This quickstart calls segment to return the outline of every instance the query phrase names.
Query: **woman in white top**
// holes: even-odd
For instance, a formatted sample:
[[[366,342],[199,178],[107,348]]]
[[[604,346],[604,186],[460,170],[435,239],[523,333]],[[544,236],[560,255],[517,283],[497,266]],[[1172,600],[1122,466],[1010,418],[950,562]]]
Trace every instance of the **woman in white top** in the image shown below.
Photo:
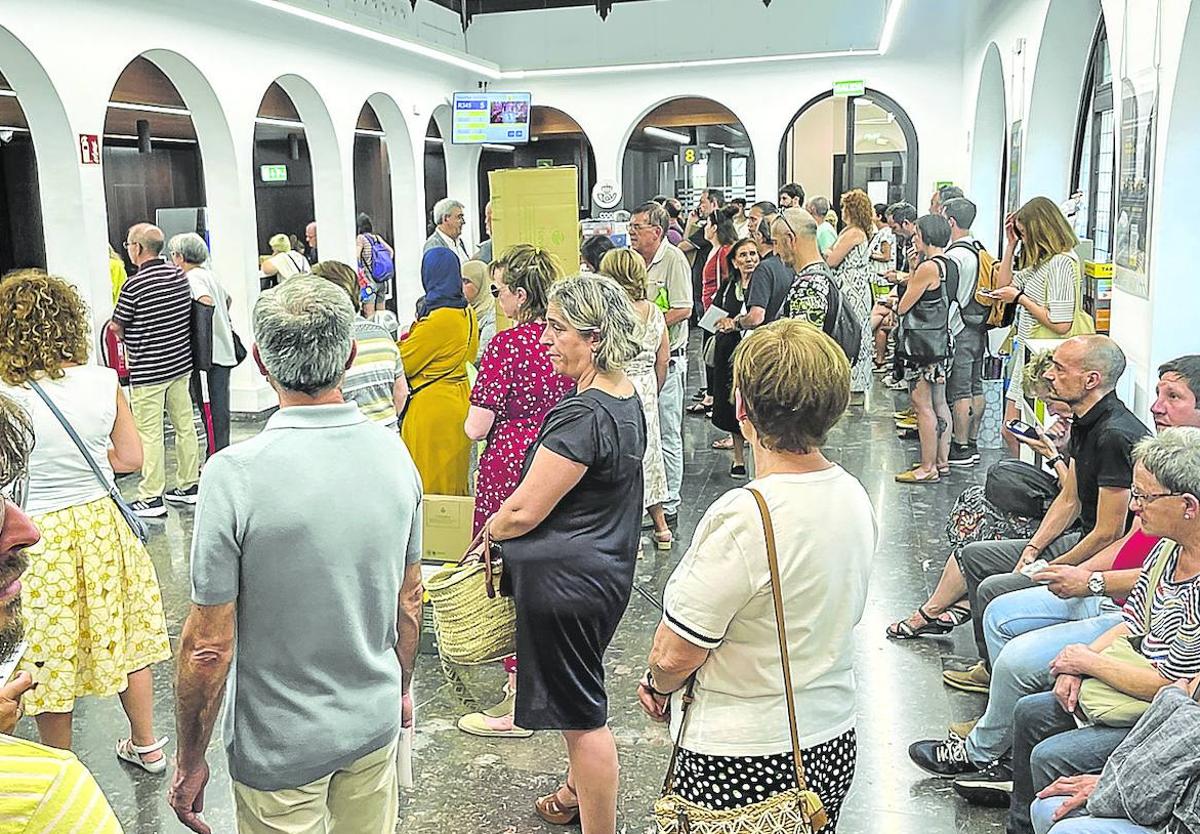
[[[171,261],[188,276],[193,299],[213,308],[212,327],[212,367],[206,371],[193,370],[191,385],[192,398],[205,416],[208,436],[208,455],[212,454],[229,446],[230,420],[230,405],[229,388],[230,372],[238,363],[234,346],[234,336],[229,310],[232,300],[215,275],[207,266],[209,251],[203,239],[197,233],[184,233],[172,237],[166,248]],[[206,399],[201,378],[203,372],[207,386]],[[207,400],[210,409],[206,414],[203,407]]]
[[[468,260],[462,267],[462,286],[463,294],[475,311],[480,335],[478,353],[473,362],[478,366],[488,344],[497,333],[496,298],[493,294],[489,271],[489,265],[479,260]]]
[[[20,404],[31,417],[37,441],[30,459],[26,510],[42,533],[40,542],[26,551],[30,566],[22,578],[21,602],[25,613],[27,649],[18,669],[29,672],[38,686],[23,695],[24,711],[35,718],[43,744],[68,750],[71,745],[73,708],[78,697],[119,695],[133,732],[116,746],[117,757],[153,774],[165,771],[164,739],[155,738],[152,719],[153,687],[150,665],[171,657],[158,581],[150,557],[61,423],[29,384],[36,381],[77,432],[110,485],[115,471],[135,471],[142,465],[142,448],[130,409],[112,369],[87,363],[90,332],[88,311],[73,286],[38,270],[24,270],[0,280],[0,390]]]
[[[1070,332],[1075,313],[1082,305],[1080,262],[1074,250],[1079,241],[1059,207],[1046,197],[1035,197],[1005,219],[1006,243],[1002,259],[995,267],[995,298],[1017,305],[1013,335],[1014,343],[1008,370],[1010,381],[1006,396],[1005,423],[1019,417],[1018,405],[1023,395],[1021,383],[1027,345],[1038,325],[1065,339]],[[1019,442],[1005,428],[1003,432],[1012,454],[1019,454]],[[1020,256],[1014,255],[1020,242]]]
[[[310,265],[304,256],[292,249],[291,242],[286,234],[276,234],[270,238],[269,243],[272,253],[260,266],[263,277],[276,277],[276,283],[299,274],[306,274],[310,272]]]
[[[823,456],[819,446],[848,405],[851,369],[839,346],[819,330],[796,320],[783,319],[756,330],[743,341],[735,360],[735,386],[742,432],[753,447],[758,477],[748,486],[762,493],[771,513],[777,546],[799,740],[808,786],[821,797],[834,829],[854,772],[856,751],[853,631],[864,610],[876,538],[873,506],[859,481]],[[691,547],[669,580],[664,597],[664,615],[656,633],[647,673],[639,686],[639,701],[653,720],[671,720],[671,732],[678,739],[683,691],[694,673],[694,691],[674,777],[674,790],[685,799],[716,810],[744,807],[796,787],[788,715],[764,531],[755,498],[745,489],[735,489],[714,502],[699,523]]]

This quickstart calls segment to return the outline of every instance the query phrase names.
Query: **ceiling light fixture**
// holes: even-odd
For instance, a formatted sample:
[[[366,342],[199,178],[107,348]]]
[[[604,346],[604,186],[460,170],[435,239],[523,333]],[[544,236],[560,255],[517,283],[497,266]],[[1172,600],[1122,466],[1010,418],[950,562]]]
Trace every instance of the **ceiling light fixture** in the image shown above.
[[[190,111],[186,108],[172,106],[145,104],[131,102],[111,101],[107,102],[109,108],[139,112],[146,112],[167,115],[184,116],[191,117]]]
[[[357,135],[384,138],[386,134],[384,131],[380,130],[365,128],[356,128],[355,133]]]
[[[442,138],[430,136],[425,136],[424,140],[426,144],[439,146],[439,147],[444,145],[444,141]]]
[[[739,138],[745,138],[746,134],[743,132],[729,125],[721,124],[718,127]]]
[[[0,89],[0,97],[17,97],[16,91],[9,89]]]
[[[648,136],[668,141],[675,142],[682,145],[686,145],[691,143],[691,138],[687,135],[664,129],[653,126],[648,126],[643,128],[643,132]]]
[[[256,124],[282,127],[292,129],[304,129],[304,124],[299,121],[260,116],[255,119]]]
[[[151,136],[150,140],[155,143],[197,144],[198,144],[198,139],[158,137]],[[102,138],[109,139],[115,139],[133,141],[138,141],[138,136],[134,135],[105,133]]]
[[[515,152],[516,147],[512,145],[504,144],[484,143],[480,146],[485,150],[504,152]]]

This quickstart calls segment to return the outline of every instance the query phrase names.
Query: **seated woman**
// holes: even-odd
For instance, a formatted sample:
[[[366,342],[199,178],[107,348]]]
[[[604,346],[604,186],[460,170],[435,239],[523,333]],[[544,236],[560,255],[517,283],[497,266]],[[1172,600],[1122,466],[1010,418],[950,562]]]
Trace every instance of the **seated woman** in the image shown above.
[[[679,746],[675,769],[667,778],[680,798],[716,810],[744,807],[798,787],[794,752],[800,752],[807,785],[823,802],[833,831],[853,777],[856,762],[854,651],[853,630],[864,611],[876,540],[874,513],[860,481],[823,456],[820,444],[846,409],[850,394],[850,366],[840,347],[816,327],[790,319],[782,319],[752,331],[736,354],[734,383],[741,430],[753,449],[758,477],[745,489],[734,489],[717,500],[700,520],[691,547],[669,579],[664,598],[664,615],[656,633],[647,672],[638,688],[641,706],[654,721],[669,721]],[[791,679],[781,674],[780,646],[765,520],[772,519]],[[797,729],[800,751],[794,751],[790,724]],[[785,685],[794,693],[795,711],[791,712]],[[759,495],[769,510],[760,514]],[[689,712],[681,733],[683,709]]]
[[[262,261],[260,268],[264,284],[269,287],[278,282],[299,274],[306,274],[310,272],[310,265],[303,255],[293,250],[291,241],[287,235],[277,234],[270,238],[269,243],[272,254]]]
[[[401,356],[409,386],[408,410],[402,421],[401,434],[421,475],[425,494],[464,496],[469,494],[470,439],[461,431],[469,409],[470,388],[465,365],[478,354],[479,331],[473,310],[462,293],[461,262],[451,249],[437,248],[423,253],[421,276],[425,294],[420,304],[420,315],[401,344]]]
[[[957,501],[946,530],[953,549],[945,565],[941,578],[928,600],[906,619],[892,624],[886,630],[886,637],[902,640],[931,635],[943,635],[970,620],[971,612],[966,599],[967,590],[959,559],[963,548],[972,542],[1029,537],[1036,529],[1040,519],[1014,515],[999,509],[985,499],[982,487],[976,485],[968,488]],[[1048,460],[1058,457],[1054,467],[1056,476],[1061,480],[1067,472],[1065,453],[1069,442],[1072,417],[1069,407],[1062,403],[1050,400],[1049,388],[1043,375],[1052,360],[1052,352],[1046,351],[1033,358],[1024,368],[1026,389],[1047,404],[1048,411],[1058,419],[1040,439],[1021,437],[1022,441]]]
[[[607,724],[608,700],[604,685],[604,654],[628,605],[640,546],[640,519],[643,503],[642,464],[646,441],[641,402],[622,367],[638,353],[636,315],[626,293],[610,277],[586,275],[559,281],[551,291],[542,339],[555,370],[576,381],[576,392],[551,409],[526,457],[521,482],[484,528],[504,552],[503,590],[513,594],[516,610],[516,642],[519,659],[515,723],[526,729],[559,729],[565,738],[570,766],[564,786],[535,802],[536,812],[548,822],[565,825],[579,819],[586,834],[615,834],[619,768],[615,741]]]

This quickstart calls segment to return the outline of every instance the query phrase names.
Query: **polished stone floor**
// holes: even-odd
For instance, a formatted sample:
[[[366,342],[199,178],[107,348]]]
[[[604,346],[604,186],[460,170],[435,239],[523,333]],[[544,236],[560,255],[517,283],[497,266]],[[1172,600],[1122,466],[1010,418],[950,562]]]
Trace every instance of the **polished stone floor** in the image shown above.
[[[947,723],[977,716],[982,710],[982,698],[946,690],[939,679],[944,666],[969,663],[972,650],[967,628],[950,637],[895,644],[884,638],[884,627],[922,601],[938,576],[946,555],[944,519],[953,500],[965,485],[982,480],[984,466],[957,472],[936,486],[900,486],[891,477],[915,459],[915,441],[898,441],[892,427],[893,395],[877,385],[867,409],[854,409],[833,432],[826,452],[862,480],[875,504],[880,522],[880,541],[866,614],[857,634],[859,760],[854,785],[839,826],[840,834],[945,834],[1002,830],[1002,812],[969,807],[954,795],[948,783],[923,776],[907,759],[906,748],[913,739],[944,735]],[[450,832],[508,834],[552,831],[532,811],[531,798],[554,787],[566,767],[562,739],[548,732],[523,741],[473,739],[457,732],[453,721],[464,708],[461,692],[447,682],[435,657],[422,656],[417,671],[418,732],[415,757],[416,789],[403,794],[401,831],[423,834]],[[664,730],[643,717],[633,695],[659,614],[647,600],[636,593],[607,658],[611,719],[623,766],[619,831],[648,831],[648,811],[659,789],[669,748]],[[183,831],[164,801],[168,779],[135,772],[116,761],[111,747],[128,729],[116,698],[81,702],[76,715],[75,748],[95,775],[129,834]],[[728,457],[708,447],[718,434],[700,418],[687,418],[685,498],[675,551],[663,556],[646,544],[636,581],[657,597],[706,506],[735,483],[728,476]],[[173,646],[188,608],[188,554],[193,512],[172,508],[166,521],[154,523],[150,547],[163,589]],[[208,757],[213,772],[204,814],[216,832],[233,833],[229,780],[219,739],[215,737]],[[464,674],[466,697],[487,704],[498,698],[503,671],[488,667]],[[156,715],[159,731],[173,735],[171,663],[155,669]],[[257,431],[261,423],[235,424],[235,440]],[[296,726],[298,743],[321,743]],[[26,719],[17,733],[32,738],[33,724]],[[129,493],[134,483],[126,478],[121,486]],[[1000,454],[985,452],[985,464]]]

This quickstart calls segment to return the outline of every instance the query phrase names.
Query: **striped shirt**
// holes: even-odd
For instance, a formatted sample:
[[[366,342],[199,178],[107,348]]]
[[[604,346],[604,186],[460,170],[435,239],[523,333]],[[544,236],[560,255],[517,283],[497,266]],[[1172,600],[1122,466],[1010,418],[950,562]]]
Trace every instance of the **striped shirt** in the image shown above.
[[[123,285],[112,320],[124,328],[124,340],[129,361],[131,383],[136,387],[168,382],[192,371],[190,339],[191,315],[191,291],[189,281],[181,270],[159,258],[148,261]]]
[[[1151,551],[1147,557],[1140,576],[1124,605],[1123,614],[1131,636],[1142,637],[1141,652],[1167,680],[1190,678],[1200,673],[1200,576],[1178,581],[1173,578],[1177,570],[1180,546],[1165,537]],[[1149,585],[1151,569],[1158,558],[1168,559],[1152,596],[1149,634],[1145,629],[1147,600],[1150,596]]]
[[[1040,266],[1016,271],[1013,276],[1013,286],[1024,291],[1029,298],[1039,305],[1048,309],[1050,322],[1059,323],[1072,322],[1076,305],[1082,301],[1076,299],[1076,289],[1079,285],[1077,256],[1073,252],[1056,254]],[[1030,339],[1037,322],[1024,307],[1017,306],[1016,320],[1019,338],[1023,343]]]
[[[374,322],[357,317],[352,331],[357,347],[354,363],[345,373],[341,388],[345,401],[356,403],[364,416],[373,421],[392,428],[398,424],[398,417],[394,402],[394,387],[396,380],[404,374],[403,365],[399,350],[386,328]]]
[[[122,834],[122,828],[105,797],[89,772],[72,753],[43,746],[39,744],[0,734],[0,834]]]

